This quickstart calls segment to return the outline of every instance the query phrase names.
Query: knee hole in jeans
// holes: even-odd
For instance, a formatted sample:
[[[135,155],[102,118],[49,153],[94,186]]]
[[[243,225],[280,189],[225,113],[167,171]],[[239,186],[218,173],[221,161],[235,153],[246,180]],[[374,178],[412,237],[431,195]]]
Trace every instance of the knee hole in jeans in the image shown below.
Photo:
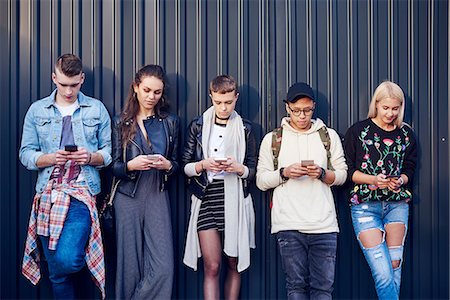
[[[391,258],[391,263],[392,267],[394,270],[399,268],[401,267],[402,259],[403,246],[401,245],[399,246],[390,246],[388,247]]]
[[[359,232],[358,239],[361,243],[362,246],[366,249],[373,248],[379,245],[384,242],[385,235],[384,231],[378,228],[370,228]]]
[[[401,264],[401,260],[393,260],[391,261],[392,267],[393,269],[397,269],[399,268]]]
[[[386,242],[389,248],[401,247],[404,245],[407,229],[405,224],[401,222],[392,222],[385,225],[386,235]]]

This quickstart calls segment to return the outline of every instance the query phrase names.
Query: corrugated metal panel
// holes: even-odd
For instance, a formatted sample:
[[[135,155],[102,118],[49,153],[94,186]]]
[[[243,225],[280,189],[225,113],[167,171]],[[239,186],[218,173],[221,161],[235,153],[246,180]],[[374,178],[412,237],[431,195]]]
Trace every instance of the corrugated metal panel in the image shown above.
[[[449,4],[445,1],[279,1],[272,0],[232,1],[119,0],[95,1],[64,1],[60,0],[26,1],[5,0],[0,2],[1,71],[2,108],[0,115],[2,143],[1,152],[1,298],[41,299],[50,297],[51,291],[47,278],[35,289],[20,274],[20,265],[36,175],[25,170],[17,160],[23,118],[31,102],[49,94],[53,88],[51,78],[52,65],[57,56],[66,52],[77,53],[84,62],[87,78],[83,91],[102,100],[112,115],[119,113],[136,68],[149,63],[159,63],[165,67],[170,79],[170,96],[173,109],[180,116],[183,133],[190,119],[209,106],[207,94],[209,80],[219,73],[229,73],[238,79],[242,90],[237,110],[256,124],[258,138],[275,127],[285,113],[282,100],[290,83],[302,80],[310,82],[318,96],[318,116],[343,134],[352,123],[366,116],[370,95],[381,80],[390,79],[400,83],[407,96],[406,120],[412,124],[419,140],[421,162],[418,170],[403,272],[402,298],[448,298],[449,264],[449,113]],[[252,254],[252,267],[243,274],[241,298],[285,298],[284,280],[274,238],[270,234],[266,195],[254,189],[257,224],[257,248]],[[336,190],[341,231],[334,298],[374,298],[375,293],[369,271],[353,234],[344,189]],[[189,207],[183,178],[179,176],[176,189],[171,189],[176,256],[174,298],[198,298],[202,296],[202,272],[196,273],[184,267],[181,262]],[[83,298],[99,296],[92,284],[84,280],[89,288],[82,291]]]

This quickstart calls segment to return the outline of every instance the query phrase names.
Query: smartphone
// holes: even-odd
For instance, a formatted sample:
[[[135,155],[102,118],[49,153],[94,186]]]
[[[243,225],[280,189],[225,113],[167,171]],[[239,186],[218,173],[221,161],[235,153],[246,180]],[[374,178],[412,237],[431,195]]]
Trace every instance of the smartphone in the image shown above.
[[[160,155],[156,154],[149,154],[148,156],[147,154],[147,159],[151,160],[152,161],[158,161],[160,157]]]
[[[304,167],[311,166],[309,165],[314,165],[314,160],[302,160],[301,162],[301,166]]]
[[[65,145],[65,151],[71,152],[75,152],[79,150],[78,149],[77,145]]]
[[[393,178],[397,179],[401,176],[399,175],[394,175],[390,174],[392,175],[385,175],[387,179],[388,178]]]
[[[228,159],[225,157],[217,157],[219,158],[214,158],[215,162],[219,163],[223,163],[227,161]]]

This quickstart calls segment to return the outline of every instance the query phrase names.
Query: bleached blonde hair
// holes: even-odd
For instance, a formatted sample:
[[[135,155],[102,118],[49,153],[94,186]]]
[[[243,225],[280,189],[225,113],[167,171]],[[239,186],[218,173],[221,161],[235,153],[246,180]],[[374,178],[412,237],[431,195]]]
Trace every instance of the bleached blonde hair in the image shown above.
[[[400,111],[395,123],[396,127],[401,127],[403,123],[404,115],[404,102],[405,104],[404,94],[402,90],[396,83],[389,81],[385,81],[379,84],[374,93],[371,100],[367,117],[370,118],[376,118],[377,114],[377,110],[376,106],[378,102],[384,99],[391,98],[399,100],[400,104]]]

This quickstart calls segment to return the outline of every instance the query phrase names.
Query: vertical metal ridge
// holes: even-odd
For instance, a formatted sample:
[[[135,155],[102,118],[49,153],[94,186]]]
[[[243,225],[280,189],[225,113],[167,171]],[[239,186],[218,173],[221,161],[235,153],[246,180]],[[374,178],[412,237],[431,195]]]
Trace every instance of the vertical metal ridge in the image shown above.
[[[348,80],[348,95],[349,95],[348,99],[349,103],[348,104],[350,112],[354,111],[355,106],[353,96],[353,82],[354,78],[353,69],[353,29],[352,22],[353,24],[352,4],[352,0],[347,0],[348,10],[347,33],[349,37],[348,40],[348,65],[347,65],[349,77]],[[349,116],[348,124],[354,124],[353,114],[349,113],[348,118]]]
[[[155,29],[156,33],[155,46],[155,56],[156,54],[155,60],[157,64],[161,64],[161,54],[160,45],[162,45],[161,36],[161,27],[160,23],[161,16],[160,18],[161,12],[161,7],[160,0],[156,0],[155,3]]]
[[[438,132],[436,121],[434,105],[434,32],[433,28],[434,20],[434,6],[432,1],[428,1],[427,30],[428,39],[427,42],[427,62],[428,66],[427,70],[428,74],[427,87],[427,92],[430,116],[429,136],[430,138],[430,162],[438,162],[439,155],[438,154],[438,143],[432,141],[437,139],[434,132]],[[436,228],[439,220],[439,213],[436,212],[436,209],[439,204],[439,199],[435,190],[435,189],[430,188],[431,208],[431,219],[436,221],[433,226],[435,230],[431,230],[432,241],[435,241],[436,236],[439,236],[438,228]],[[430,172],[431,182],[436,182],[437,184],[438,170],[434,167],[438,164],[432,164]],[[433,258],[437,251],[435,242],[431,242],[431,255]],[[431,286],[435,286],[436,279],[432,278],[431,282]],[[432,258],[431,263],[436,268],[436,260]],[[433,273],[432,277],[435,277]]]
[[[266,85],[266,79],[267,74],[265,66],[267,66],[265,59],[266,55],[266,42],[267,36],[266,31],[267,21],[264,14],[265,10],[265,0],[259,0],[258,7],[258,36],[259,58],[259,62],[258,83],[258,91],[261,95],[261,99],[267,99],[267,91],[262,87]],[[260,110],[260,120],[264,128],[270,125],[270,118],[267,118],[271,111],[271,107],[269,105],[267,111]]]
[[[369,98],[370,100],[370,95],[373,90],[374,82],[374,74],[375,70],[374,65],[374,36],[373,32],[374,24],[374,7],[373,9],[374,1],[370,0],[367,9],[368,9],[367,13],[369,17],[368,18],[368,37],[367,41],[368,57],[368,66],[367,64],[368,70],[369,70],[367,79],[368,81],[368,92]],[[378,17],[377,19],[377,24],[378,22]]]
[[[333,5],[330,0],[327,4],[327,58],[328,56],[327,63],[327,90],[328,108],[329,106],[328,113],[328,125],[337,125],[333,123],[333,119],[334,102],[332,99],[332,93],[334,85],[333,82],[334,79],[333,66],[332,39],[333,17],[332,10],[333,12]]]
[[[71,21],[70,28],[71,26],[71,31],[70,33],[71,37],[70,42],[71,40],[70,48],[72,53],[77,53],[76,49],[74,49],[75,43],[74,41],[76,33],[75,33],[76,31],[74,30],[75,26],[74,22],[75,12],[74,5],[75,7],[75,1],[71,1],[70,5],[71,9]]]
[[[237,56],[238,60],[237,79],[238,84],[242,85],[243,80],[244,76],[243,76],[245,65],[243,57],[243,44],[244,46],[243,31],[244,18],[243,9],[243,1],[239,0],[237,9],[238,13],[238,28],[237,39],[238,37],[237,44]]]
[[[312,11],[311,5],[312,0],[309,0],[305,3],[307,3],[307,13],[308,11],[307,20],[307,44],[308,42],[307,49],[307,68],[308,70],[307,75],[307,79],[308,83],[312,85],[313,75],[312,65],[311,60],[313,56],[312,54],[313,52],[312,31],[312,17],[311,19]]]
[[[415,104],[415,97],[414,80],[414,73],[415,68],[414,52],[415,47],[414,46],[414,16],[413,3],[412,5],[411,0],[408,4],[408,20],[409,22],[407,32],[408,30],[408,61],[409,69],[407,73],[408,83],[408,92],[411,97],[411,104],[414,108]],[[413,116],[411,119],[411,125],[414,129],[414,126],[416,118]]]
[[[139,60],[140,48],[140,37],[139,39],[140,32],[139,25],[141,17],[139,13],[138,4],[138,2],[134,1],[132,7],[134,17],[133,20],[133,32],[132,36],[134,41],[132,46],[133,48],[133,62],[134,70],[138,71],[140,64]]]
[[[292,45],[291,40],[293,36],[292,32],[291,19],[291,4],[290,0],[285,0],[285,22],[286,30],[285,35],[286,45],[285,49],[286,65],[286,87],[287,89],[292,82],[292,53],[291,49]]]
[[[393,2],[394,1],[390,0],[388,2],[388,58],[389,66],[388,71],[390,80],[394,81],[394,40],[393,42],[394,35],[393,30],[394,32],[393,11]]]
[[[196,1],[197,18],[196,23],[196,62],[197,60],[196,69],[196,84],[197,88],[196,93],[197,97],[197,106],[198,112],[200,115],[202,108],[202,91],[201,93],[203,87],[202,82],[202,65],[203,61],[202,56],[202,33],[201,29],[202,17],[203,17],[201,9],[201,1]]]
[[[181,74],[181,50],[180,52],[181,46],[181,18],[180,5],[180,1],[176,1],[175,6],[175,60],[175,69],[177,74]],[[179,93],[179,84],[178,75],[176,80],[177,92],[177,100],[176,98],[177,107],[179,107],[179,98],[180,100]],[[177,112],[178,114],[179,110],[179,108]]]
[[[217,24],[217,47],[218,53],[217,58],[216,56],[217,62],[218,74],[223,74],[223,67],[222,63],[223,59],[223,48],[222,50],[223,44],[223,24],[224,20],[223,11],[223,0],[218,0],[217,11],[217,16],[216,20]]]

